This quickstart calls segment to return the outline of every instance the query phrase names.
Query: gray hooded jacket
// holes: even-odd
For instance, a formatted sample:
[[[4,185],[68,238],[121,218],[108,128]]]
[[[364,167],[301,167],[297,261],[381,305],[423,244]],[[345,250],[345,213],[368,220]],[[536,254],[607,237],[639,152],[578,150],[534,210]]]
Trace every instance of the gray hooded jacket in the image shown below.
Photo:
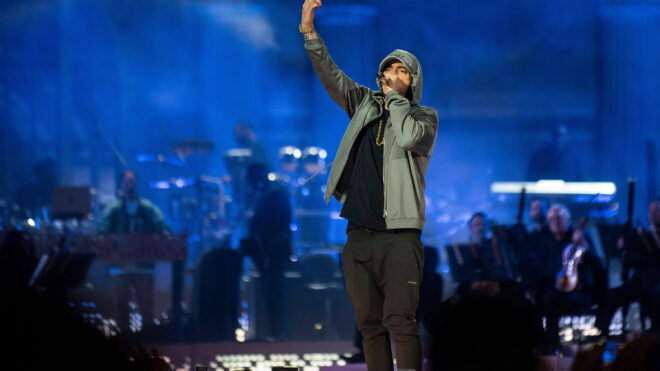
[[[343,203],[346,198],[346,189],[353,166],[351,154],[356,138],[365,125],[381,116],[385,100],[390,112],[390,118],[386,125],[384,135],[384,159],[383,164],[384,206],[383,215],[388,229],[410,228],[423,229],[425,222],[425,176],[436,139],[438,123],[437,112],[431,108],[418,105],[422,94],[422,72],[420,64],[413,54],[398,49],[389,54],[380,64],[379,71],[383,69],[385,62],[394,59],[403,63],[412,75],[411,88],[407,98],[392,90],[385,95],[380,91],[374,91],[353,81],[333,62],[322,39],[305,40],[305,48],[316,72],[328,94],[348,114],[350,121],[341,141],[329,177],[325,194],[326,203],[333,196]]]

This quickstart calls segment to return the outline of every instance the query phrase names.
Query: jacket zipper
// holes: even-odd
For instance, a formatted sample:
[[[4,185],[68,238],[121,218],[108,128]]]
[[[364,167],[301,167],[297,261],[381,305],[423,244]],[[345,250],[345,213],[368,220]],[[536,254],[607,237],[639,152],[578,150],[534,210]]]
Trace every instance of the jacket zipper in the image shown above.
[[[386,192],[385,181],[383,178],[384,194],[384,205],[383,214],[383,218],[385,218],[387,217],[386,202]]]
[[[386,152],[385,143],[383,148],[384,152],[383,165],[383,187],[384,191],[383,216],[384,219],[387,218],[387,212],[386,207],[387,199],[386,194],[387,196],[386,180],[385,182],[386,174],[386,169],[385,162]],[[385,137],[387,123],[385,123],[385,126],[383,130],[383,142],[385,142]]]

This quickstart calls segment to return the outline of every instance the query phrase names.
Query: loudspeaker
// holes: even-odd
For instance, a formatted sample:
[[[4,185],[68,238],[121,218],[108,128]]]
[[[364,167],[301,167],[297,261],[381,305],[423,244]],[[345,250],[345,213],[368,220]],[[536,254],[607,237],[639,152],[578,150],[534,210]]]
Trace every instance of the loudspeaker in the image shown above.
[[[195,279],[195,320],[199,340],[208,341],[233,340],[235,336],[234,332],[238,326],[237,320],[238,316],[238,299],[239,281],[242,270],[242,256],[235,250],[222,248],[211,250],[202,256]]]

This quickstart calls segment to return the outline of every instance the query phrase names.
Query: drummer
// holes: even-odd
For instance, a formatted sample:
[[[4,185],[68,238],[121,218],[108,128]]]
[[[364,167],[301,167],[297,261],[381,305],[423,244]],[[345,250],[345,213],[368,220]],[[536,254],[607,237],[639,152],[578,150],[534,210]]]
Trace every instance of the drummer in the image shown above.
[[[235,139],[238,145],[243,148],[250,149],[251,153],[249,164],[262,164],[269,170],[272,168],[266,151],[258,139],[255,131],[252,125],[246,122],[237,122],[234,126]]]

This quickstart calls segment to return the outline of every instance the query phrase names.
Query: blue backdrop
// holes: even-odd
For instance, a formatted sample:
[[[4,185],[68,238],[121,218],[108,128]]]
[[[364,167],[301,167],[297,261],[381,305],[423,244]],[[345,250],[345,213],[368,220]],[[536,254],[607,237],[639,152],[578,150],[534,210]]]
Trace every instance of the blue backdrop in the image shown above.
[[[208,175],[225,174],[221,154],[236,145],[231,127],[238,121],[251,122],[275,164],[277,149],[284,145],[325,147],[332,158],[348,119],[324,92],[307,59],[297,27],[300,19],[300,1],[96,0],[6,0],[0,6],[0,111],[2,164],[0,190],[6,197],[32,178],[32,163],[47,156],[55,159],[60,184],[91,185],[99,190],[100,204],[113,196],[119,164],[107,140],[111,140],[128,160],[129,167],[141,167],[134,161],[137,153],[172,153],[171,144],[182,139],[203,138],[214,142],[216,150],[197,161],[196,168]],[[440,129],[428,176],[429,220],[427,238],[434,237],[434,226],[450,218],[462,218],[473,211],[494,208],[488,185],[495,180],[524,180],[529,154],[546,142],[551,129],[560,122],[568,127],[569,141],[586,180],[612,180],[623,190],[628,176],[638,177],[637,217],[646,221],[646,203],[659,194],[655,178],[659,168],[653,157],[660,127],[660,1],[574,1],[508,0],[491,2],[470,0],[414,1],[327,0],[317,15],[317,28],[336,62],[359,83],[375,88],[376,67],[383,56],[398,47],[417,54],[425,74],[423,103],[439,110]],[[142,180],[158,179],[168,175],[168,169],[140,168]],[[143,184],[143,193],[162,203],[165,197]],[[509,220],[515,211],[497,216]]]

